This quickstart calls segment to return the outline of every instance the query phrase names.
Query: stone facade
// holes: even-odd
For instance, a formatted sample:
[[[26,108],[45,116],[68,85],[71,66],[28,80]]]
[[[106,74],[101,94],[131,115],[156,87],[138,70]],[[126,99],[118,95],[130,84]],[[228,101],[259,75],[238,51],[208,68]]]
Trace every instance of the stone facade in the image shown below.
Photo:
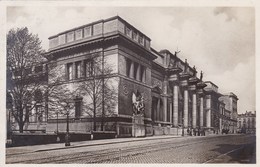
[[[162,135],[169,134],[180,135],[184,132],[186,135],[188,129],[201,129],[205,130],[209,133],[218,132],[224,127],[224,122],[228,119],[235,119],[236,108],[235,107],[237,98],[234,94],[227,96],[233,99],[232,104],[233,108],[226,108],[232,113],[230,118],[225,117],[225,107],[230,106],[229,102],[226,98],[220,99],[223,95],[218,92],[216,85],[211,82],[204,82],[202,72],[198,78],[196,68],[189,65],[187,60],[183,61],[178,56],[179,52],[172,53],[167,50],[157,51],[151,47],[151,39],[121,18],[117,16],[108,19],[102,20],[69,30],[60,33],[49,38],[50,42],[50,47],[46,55],[48,59],[48,84],[56,84],[59,91],[68,93],[61,93],[60,97],[69,99],[73,104],[70,115],[70,130],[76,132],[88,132],[93,130],[94,120],[96,123],[96,131],[101,130],[103,124],[104,130],[117,132],[118,137]],[[96,106],[96,111],[94,116],[93,103],[93,98],[90,94],[88,89],[81,89],[87,85],[92,85],[100,80],[106,80],[109,88],[113,90],[112,94],[115,101],[109,102],[105,108],[100,106],[112,99],[102,96],[96,98],[108,98]],[[65,115],[59,114],[58,110],[65,110],[56,106],[52,107],[49,103],[48,114],[48,120],[46,131],[50,133],[57,131],[65,131]],[[138,93],[143,99],[144,110],[141,117],[134,115],[133,108],[133,93]],[[109,73],[104,74],[105,65],[109,67]],[[110,114],[104,115],[108,109]],[[49,102],[53,98],[49,96]],[[137,117],[139,121],[134,121]],[[134,134],[135,130],[139,134]]]

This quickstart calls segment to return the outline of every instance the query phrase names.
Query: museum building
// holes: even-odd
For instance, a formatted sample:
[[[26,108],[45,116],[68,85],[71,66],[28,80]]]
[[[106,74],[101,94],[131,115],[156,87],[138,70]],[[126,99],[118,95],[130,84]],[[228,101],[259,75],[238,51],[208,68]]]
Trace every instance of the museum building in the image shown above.
[[[48,84],[57,86],[59,91],[69,92],[69,101],[73,104],[69,118],[70,131],[77,133],[85,133],[102,130],[109,131],[115,131],[118,137],[165,135],[169,134],[180,135],[184,132],[186,134],[188,129],[204,129],[209,133],[219,133],[223,128],[235,127],[229,131],[235,132],[237,116],[237,96],[232,93],[225,95],[219,94],[217,85],[209,81],[203,81],[203,73],[197,74],[196,68],[189,65],[186,59],[183,61],[178,57],[179,51],[173,53],[166,49],[157,51],[151,47],[151,39],[119,16],[115,16],[104,20],[101,20],[62,32],[56,35],[49,37],[49,49],[46,55],[48,62]],[[66,132],[66,116],[60,113],[49,104],[46,110],[47,123],[45,128],[47,133],[51,133],[57,131],[62,132]],[[100,97],[97,93],[98,91],[96,84],[101,82],[102,88]],[[89,90],[93,84],[96,85],[91,95]],[[110,72],[104,72],[108,66]],[[113,92],[104,91],[104,87]],[[63,99],[65,94],[60,93]],[[47,100],[52,100],[50,95]],[[85,89],[87,84],[89,89]],[[94,102],[92,97],[96,97]]]

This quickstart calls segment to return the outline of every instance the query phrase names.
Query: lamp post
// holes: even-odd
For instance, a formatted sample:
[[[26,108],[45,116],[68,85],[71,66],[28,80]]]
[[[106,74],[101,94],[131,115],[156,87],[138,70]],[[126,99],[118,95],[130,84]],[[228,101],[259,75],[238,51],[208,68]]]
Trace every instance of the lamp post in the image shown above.
[[[182,136],[184,136],[184,118],[182,118]]]
[[[66,122],[67,124],[66,129],[65,142],[65,146],[70,146],[70,142],[69,129],[69,112],[70,108],[69,103],[67,100],[65,108],[66,110],[66,117],[67,115]]]

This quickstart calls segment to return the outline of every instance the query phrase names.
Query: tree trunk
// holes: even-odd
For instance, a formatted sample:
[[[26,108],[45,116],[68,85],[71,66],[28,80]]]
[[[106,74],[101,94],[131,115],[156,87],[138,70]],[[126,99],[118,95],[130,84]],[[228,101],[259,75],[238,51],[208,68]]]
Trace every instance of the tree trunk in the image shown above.
[[[95,132],[96,130],[96,102],[95,97],[93,101],[94,103],[93,102],[94,107],[93,105],[94,108],[93,113],[94,111],[93,116],[94,130]]]
[[[19,127],[19,132],[22,133],[23,133],[23,131],[24,123],[20,122],[18,123]]]
[[[18,108],[20,112],[19,113],[19,120],[16,122],[18,122],[19,130],[20,133],[23,133],[23,129],[24,125],[23,118],[24,114],[23,116],[23,110],[21,108],[23,107],[20,107]],[[25,114],[25,118],[26,120],[26,116]]]

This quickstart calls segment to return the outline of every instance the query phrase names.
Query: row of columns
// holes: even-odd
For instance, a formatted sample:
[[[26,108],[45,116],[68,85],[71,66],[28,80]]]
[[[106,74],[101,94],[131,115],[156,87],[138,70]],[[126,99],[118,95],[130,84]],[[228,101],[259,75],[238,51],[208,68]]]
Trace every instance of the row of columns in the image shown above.
[[[129,76],[130,78],[135,79],[139,81],[143,82],[147,81],[145,80],[146,78],[146,73],[144,67],[143,68],[141,71],[142,66],[140,64],[136,63],[137,65],[136,74],[135,76],[135,64],[132,60],[130,63]],[[136,79],[135,77],[136,76]]]
[[[179,115],[179,86],[174,84],[173,89],[173,126],[176,127],[178,126],[179,118],[178,113]],[[189,92],[188,88],[184,88],[184,93],[183,91],[184,96],[183,111],[183,125],[186,129],[188,127],[189,117]],[[197,95],[196,91],[191,91],[192,95],[192,128],[196,128],[198,124],[197,121]],[[199,111],[200,115],[199,122],[200,122],[199,126],[202,127],[204,126],[204,99],[202,95],[200,98],[200,105]],[[207,99],[206,104],[207,109],[208,107],[208,111],[206,113],[206,127],[210,127],[211,125],[211,120],[210,101],[211,103],[210,99]]]

